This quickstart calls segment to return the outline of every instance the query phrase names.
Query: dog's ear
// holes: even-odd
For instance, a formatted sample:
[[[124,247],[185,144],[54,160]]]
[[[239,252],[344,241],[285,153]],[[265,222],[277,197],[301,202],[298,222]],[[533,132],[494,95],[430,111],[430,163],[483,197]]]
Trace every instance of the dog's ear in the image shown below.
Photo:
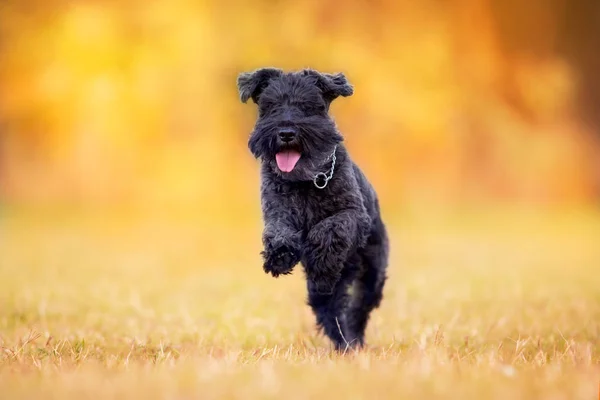
[[[251,97],[255,103],[258,103],[259,96],[268,85],[270,79],[281,76],[283,71],[281,69],[271,68],[264,68],[249,72],[241,73],[236,80],[241,102],[246,103]]]
[[[338,97],[340,96],[347,97],[352,95],[354,91],[352,86],[343,73],[330,74],[328,73],[321,73],[311,69],[305,71],[306,75],[313,75],[316,79],[315,85],[322,91],[324,99],[330,103]]]

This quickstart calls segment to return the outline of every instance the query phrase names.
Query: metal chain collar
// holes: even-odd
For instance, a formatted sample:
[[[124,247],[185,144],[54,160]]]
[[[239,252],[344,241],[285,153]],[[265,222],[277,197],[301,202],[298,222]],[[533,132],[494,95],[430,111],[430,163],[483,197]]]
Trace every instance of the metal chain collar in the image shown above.
[[[324,189],[327,185],[330,179],[332,178],[336,161],[336,155],[337,145],[333,150],[332,154],[327,159],[332,158],[332,164],[330,169],[327,174],[322,172],[316,174],[313,180],[314,185],[319,189]],[[319,179],[323,179],[324,183],[321,185],[317,184]]]

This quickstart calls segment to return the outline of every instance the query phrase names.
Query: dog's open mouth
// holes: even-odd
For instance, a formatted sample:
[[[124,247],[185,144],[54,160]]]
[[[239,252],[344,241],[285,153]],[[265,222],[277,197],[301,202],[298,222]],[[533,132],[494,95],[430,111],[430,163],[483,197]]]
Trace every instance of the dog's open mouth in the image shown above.
[[[278,168],[283,172],[291,172],[294,168],[302,155],[296,150],[287,149],[280,152],[275,155]]]

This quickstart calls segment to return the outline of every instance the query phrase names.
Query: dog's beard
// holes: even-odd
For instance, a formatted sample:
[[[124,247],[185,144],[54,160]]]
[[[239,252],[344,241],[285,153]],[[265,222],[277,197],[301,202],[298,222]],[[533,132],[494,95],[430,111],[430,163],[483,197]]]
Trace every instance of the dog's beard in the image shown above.
[[[294,181],[312,181],[315,175],[327,169],[331,154],[334,150],[336,145],[341,142],[342,138],[337,131],[332,120],[319,117],[307,117],[293,124],[298,130],[296,141],[290,144],[281,145],[277,138],[277,133],[281,125],[278,121],[259,120],[249,141],[249,148],[256,157],[261,159],[271,172],[287,180]]]
[[[271,172],[285,180],[294,182],[303,181],[312,181],[318,173],[326,172],[330,168],[331,156],[336,147],[333,145],[318,151],[313,151],[310,153],[302,152],[298,154],[299,159],[294,166],[289,172],[277,162],[277,156],[267,159],[263,159],[263,162]]]

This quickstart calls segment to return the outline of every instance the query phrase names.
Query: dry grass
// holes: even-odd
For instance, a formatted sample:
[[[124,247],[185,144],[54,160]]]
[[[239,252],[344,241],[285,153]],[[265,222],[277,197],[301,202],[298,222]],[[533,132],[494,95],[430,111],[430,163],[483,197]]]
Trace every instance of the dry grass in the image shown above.
[[[15,212],[3,216],[0,243],[0,398],[5,399],[34,398],[320,398],[375,398],[596,399],[600,377],[600,216],[595,212],[559,213],[542,216],[507,214],[451,219],[410,220],[389,223],[393,239],[393,259],[384,304],[374,314],[368,331],[369,349],[341,357],[331,352],[327,341],[316,334],[305,297],[301,272],[275,281],[262,273],[258,257],[260,226],[204,228],[201,219],[132,220],[104,217],[64,217]]]

